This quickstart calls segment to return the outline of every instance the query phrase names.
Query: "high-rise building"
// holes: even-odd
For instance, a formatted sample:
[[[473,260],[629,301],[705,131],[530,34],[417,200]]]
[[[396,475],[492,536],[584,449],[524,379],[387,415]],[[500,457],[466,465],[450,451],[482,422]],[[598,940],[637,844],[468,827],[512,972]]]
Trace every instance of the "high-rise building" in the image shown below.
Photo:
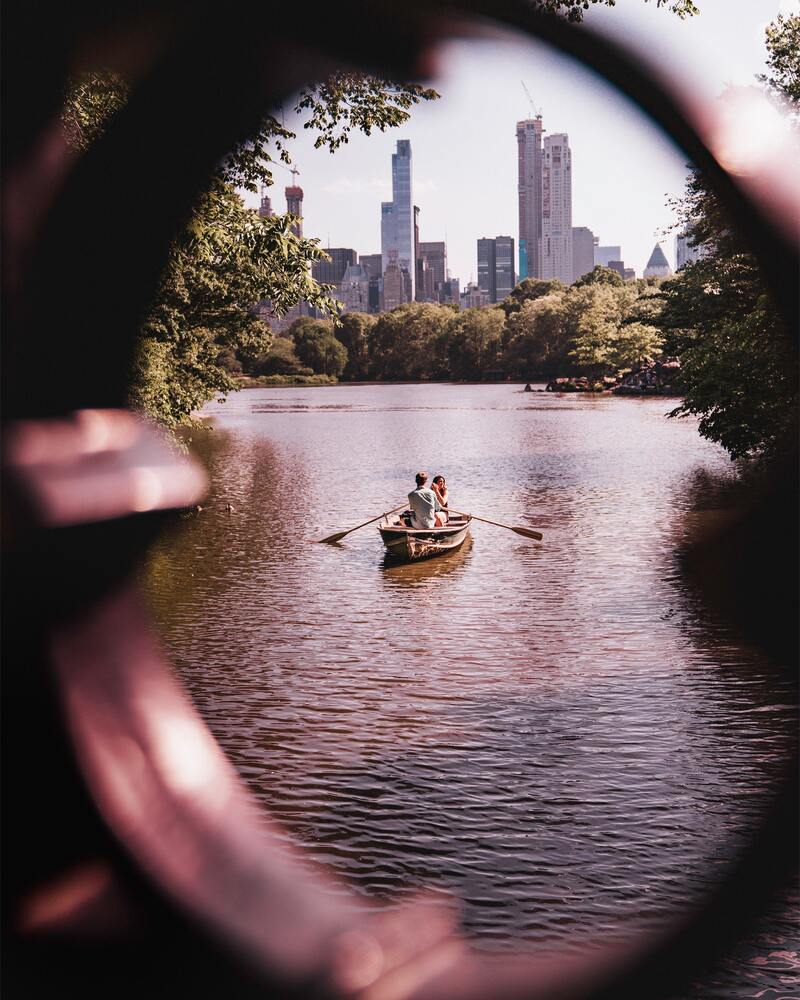
[[[315,260],[312,265],[312,275],[319,282],[339,285],[348,266],[358,263],[358,256],[355,250],[350,248],[327,248],[326,252],[331,260]]]
[[[487,292],[476,284],[472,283],[468,283],[464,290],[460,294],[460,305],[461,309],[485,306],[489,304],[489,297]]]
[[[388,262],[383,274],[382,307],[383,311],[389,311],[407,302],[404,274],[398,266],[396,254],[390,250]]]
[[[659,243],[657,243],[654,248],[643,273],[644,278],[657,277],[668,277],[672,272],[668,262]]]
[[[413,208],[414,230],[414,258],[416,299],[421,301],[425,299],[424,292],[424,279],[423,272],[424,268],[419,249],[419,216],[420,210],[418,206],[414,205]]]
[[[518,151],[519,256],[519,279],[540,276],[540,249],[542,230],[542,136],[543,128],[541,115],[535,118],[517,122],[516,131]]]
[[[390,262],[390,254],[394,252],[395,264],[401,272],[407,272],[406,286],[410,286],[411,299],[414,299],[414,283],[416,268],[416,258],[414,242],[414,213],[412,185],[412,162],[411,145],[409,140],[397,140],[396,151],[392,156],[392,201],[381,203],[381,247],[384,275]]]
[[[594,266],[598,266],[609,267],[610,260],[618,260],[622,259],[621,246],[617,245],[613,245],[601,246],[596,242],[594,249]]]
[[[592,231],[586,227],[572,227],[572,282],[576,281],[593,270],[594,266],[594,259],[595,237]]]
[[[624,280],[625,274],[625,268],[624,261],[618,260],[610,260],[608,264],[609,269],[618,273],[620,277]]]
[[[420,242],[418,248],[419,257],[423,261],[427,262],[428,268],[432,271],[434,284],[444,282],[447,278],[447,261],[446,244],[442,241],[436,241],[432,242]]]
[[[625,268],[623,276],[625,281],[632,281],[636,280],[636,274],[635,269],[631,268]]]
[[[448,278],[444,281],[436,284],[436,298],[439,303],[460,305],[460,282],[458,278]]]
[[[571,152],[567,135],[562,132],[545,137],[543,144],[542,159],[542,224],[539,277],[546,279],[558,279],[567,284],[572,283],[572,191]]]
[[[497,236],[495,240],[495,302],[501,302],[510,294],[515,285],[515,271],[514,238],[510,236]]]
[[[293,185],[285,188],[285,193],[287,204],[287,212],[298,217],[299,221],[292,226],[292,231],[297,237],[302,237],[303,191],[299,186]]]
[[[346,269],[336,293],[336,299],[342,303],[342,311],[354,311],[367,312],[369,308],[369,297],[370,277],[368,271],[360,264],[349,264]]]
[[[515,284],[514,255],[514,238],[509,236],[499,236],[494,238],[482,238],[477,241],[478,275],[478,287],[485,292],[490,303],[500,302],[509,295]]]
[[[703,258],[706,254],[702,246],[698,247],[693,244],[686,233],[682,232],[677,235],[675,243],[676,255],[676,270],[680,270],[688,264],[693,263]]]
[[[369,311],[375,313],[380,311],[383,282],[382,269],[382,255],[378,252],[377,254],[360,255],[359,262],[369,275]]]
[[[371,278],[382,277],[382,255],[378,253],[376,254],[363,254],[359,257],[358,262],[367,269]]]
[[[265,188],[262,187],[260,204],[258,213],[261,218],[271,218],[273,214],[271,199],[267,193]]]
[[[477,284],[480,290],[485,293],[489,302],[496,302],[496,247],[494,238],[478,238],[477,243],[477,268],[478,280]]]

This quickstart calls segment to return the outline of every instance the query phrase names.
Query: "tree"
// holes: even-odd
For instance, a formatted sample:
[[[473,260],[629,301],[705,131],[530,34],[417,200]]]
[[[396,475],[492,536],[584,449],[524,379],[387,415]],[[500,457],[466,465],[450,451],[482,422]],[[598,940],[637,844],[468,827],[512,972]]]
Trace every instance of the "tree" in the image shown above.
[[[614,6],[617,0],[535,0],[537,6],[542,9],[565,16],[570,21],[580,22],[583,18],[585,12],[592,5]],[[666,7],[682,19],[700,13],[697,5],[691,0],[656,0],[656,7]]]
[[[620,301],[612,284],[602,282],[573,288],[570,298],[570,307],[573,315],[577,315],[573,345],[569,355],[579,368],[596,377],[609,373],[615,368],[617,356],[617,342],[620,323]]]
[[[345,368],[348,358],[347,351],[341,342],[334,336],[332,323],[301,317],[290,326],[289,333],[294,343],[295,351],[300,361],[315,373],[328,375],[338,378]]]
[[[250,373],[258,375],[289,375],[312,374],[312,369],[303,365],[295,352],[294,343],[291,338],[279,336],[273,339],[268,351],[257,358],[249,368]]]
[[[622,286],[625,282],[618,272],[610,268],[600,265],[596,265],[593,270],[582,276],[575,281],[573,287],[583,287],[589,285],[602,284],[614,286]]]
[[[762,278],[757,260],[740,236],[704,177],[695,170],[688,177],[685,195],[679,206],[681,228],[704,255],[661,286],[664,306],[658,322],[665,338],[667,351],[681,354],[685,399],[672,415],[694,414],[700,417],[700,433],[724,446],[733,458],[769,458],[793,449],[796,435],[798,357],[794,335],[785,329]],[[797,44],[800,17],[780,17],[767,28],[768,72],[763,81],[799,114],[800,49]]]
[[[471,308],[454,315],[449,323],[448,354],[450,373],[454,379],[479,379],[485,371],[493,367],[496,363],[502,347],[502,335],[504,327],[504,313],[501,309]]]
[[[563,291],[566,287],[559,279],[537,279],[528,277],[519,282],[500,305],[507,317],[520,310],[526,303],[557,292]]]
[[[447,350],[449,338],[448,328],[453,312],[449,308],[436,304],[415,302],[406,304],[378,316],[370,338],[370,373],[372,378],[394,380],[407,380],[445,377],[448,370]]]
[[[790,110],[796,116],[800,107],[800,56],[800,14],[790,15],[779,14],[775,21],[766,27],[767,67],[769,72],[757,78],[767,87],[768,91]]]
[[[527,300],[519,311],[510,315],[506,322],[506,338],[507,344],[502,361],[505,368],[511,373],[520,377],[528,377],[535,374],[549,376],[561,374],[569,364],[567,353],[574,331],[566,288],[562,284],[559,290],[539,298]]]
[[[156,300],[144,323],[132,373],[131,404],[170,427],[191,421],[191,414],[213,396],[239,387],[221,362],[230,352],[252,359],[266,353],[271,332],[252,312],[253,304],[267,299],[278,316],[302,299],[331,316],[338,309],[328,287],[315,282],[310,265],[324,253],[316,241],[296,236],[292,228],[296,220],[288,214],[265,220],[246,207],[237,190],[257,191],[261,185],[271,185],[273,154],[290,163],[287,144],[296,134],[268,114],[255,135],[228,154],[197,203],[185,230],[174,240]],[[347,141],[351,130],[383,130],[406,122],[412,105],[438,97],[434,91],[415,84],[403,85],[355,74],[340,74],[301,93],[295,111],[311,115],[304,127],[318,130],[316,145],[333,151]],[[75,78],[66,97],[63,118],[65,135],[75,149],[84,150],[101,135],[109,120],[128,100],[128,84],[116,74],[94,72]],[[346,362],[346,353],[333,336],[325,347],[327,360],[316,362],[334,371]]]
[[[635,321],[622,324],[617,331],[612,360],[612,366],[617,369],[631,368],[642,363],[646,358],[653,358],[660,354],[663,343],[663,338],[659,329],[651,325]]]
[[[349,380],[362,380],[369,377],[369,339],[376,321],[375,317],[361,312],[353,311],[345,313],[339,317],[339,322],[334,328],[334,334],[347,350],[348,358],[347,364],[342,374],[343,378]]]

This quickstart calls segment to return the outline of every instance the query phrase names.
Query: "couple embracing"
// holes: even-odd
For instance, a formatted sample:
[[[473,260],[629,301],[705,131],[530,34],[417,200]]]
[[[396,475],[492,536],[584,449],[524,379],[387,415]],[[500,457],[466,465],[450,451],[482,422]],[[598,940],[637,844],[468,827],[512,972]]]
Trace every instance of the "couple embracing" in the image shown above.
[[[416,489],[408,494],[409,504],[413,512],[413,527],[420,529],[443,527],[447,522],[447,511],[449,495],[444,476],[438,475],[434,477],[430,489],[427,485],[428,476],[426,472],[417,472],[416,477]]]

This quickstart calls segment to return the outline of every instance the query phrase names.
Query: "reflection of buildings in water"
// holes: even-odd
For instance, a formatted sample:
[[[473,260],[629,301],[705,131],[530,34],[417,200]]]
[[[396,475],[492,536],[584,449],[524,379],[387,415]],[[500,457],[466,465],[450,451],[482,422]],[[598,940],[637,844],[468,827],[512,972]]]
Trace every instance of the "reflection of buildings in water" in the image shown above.
[[[452,573],[465,566],[473,543],[471,534],[459,549],[443,555],[413,562],[400,562],[394,557],[385,552],[382,562],[381,582],[389,589],[400,588],[413,588],[427,585],[432,581]]]

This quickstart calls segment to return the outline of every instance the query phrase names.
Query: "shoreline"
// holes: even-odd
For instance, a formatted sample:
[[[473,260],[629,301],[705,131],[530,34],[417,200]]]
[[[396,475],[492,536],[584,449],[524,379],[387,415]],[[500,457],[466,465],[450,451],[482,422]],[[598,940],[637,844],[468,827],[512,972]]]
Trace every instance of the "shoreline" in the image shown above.
[[[419,385],[486,386],[497,386],[518,387],[517,392],[525,392],[525,385],[533,386],[529,393],[563,396],[576,396],[609,397],[639,399],[646,398],[683,399],[682,393],[614,393],[612,389],[595,391],[555,390],[545,389],[548,383],[544,380],[533,382],[529,380],[488,381],[443,379],[439,380],[371,380],[347,381],[311,381],[310,376],[308,381],[260,382],[260,377],[254,376],[239,380],[240,384],[232,391],[241,391],[255,389],[331,389],[352,387]]]

